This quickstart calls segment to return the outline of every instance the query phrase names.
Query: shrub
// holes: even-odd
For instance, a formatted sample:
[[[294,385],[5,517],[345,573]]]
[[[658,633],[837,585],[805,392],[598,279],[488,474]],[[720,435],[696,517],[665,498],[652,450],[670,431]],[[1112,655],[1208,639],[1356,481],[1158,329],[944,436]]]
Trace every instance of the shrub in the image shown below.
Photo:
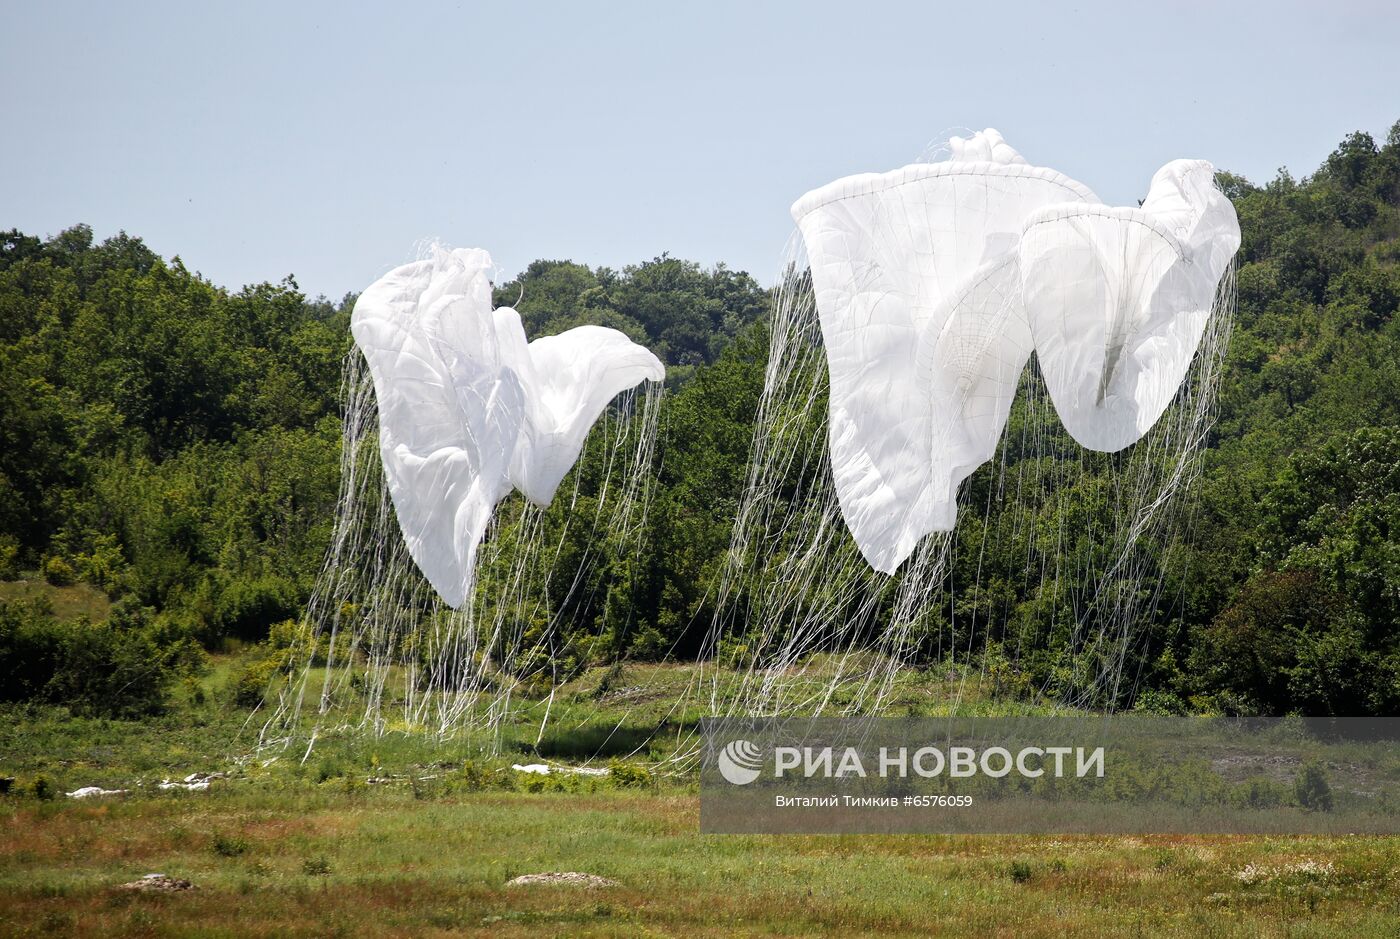
[[[1288,790],[1285,785],[1265,779],[1253,779],[1236,787],[1232,800],[1238,805],[1253,809],[1271,809],[1288,803]]]
[[[110,596],[116,596],[121,590],[126,579],[128,567],[121,548],[113,534],[97,535],[89,552],[77,554],[74,559],[74,567],[83,580],[100,588]]]
[[[1329,589],[1309,570],[1257,573],[1241,588],[1233,602],[1207,626],[1197,631],[1191,671],[1203,678],[1204,691],[1240,699],[1256,712],[1280,714],[1293,710],[1334,714],[1362,713],[1376,673],[1366,652],[1358,614],[1347,598]]]
[[[268,575],[245,580],[234,580],[220,591],[216,602],[215,621],[220,636],[256,641],[266,638],[272,625],[296,617],[300,607],[300,597],[294,584],[282,577]]]
[[[1333,795],[1324,769],[1319,763],[1311,762],[1301,769],[1295,781],[1294,792],[1300,806],[1309,811],[1330,811],[1333,806]]]
[[[649,626],[641,629],[633,636],[628,649],[629,656],[635,660],[644,661],[662,661],[667,657],[673,644],[665,635],[655,628]]]
[[[1145,689],[1138,694],[1133,707],[1134,712],[1157,715],[1181,715],[1187,712],[1186,706],[1177,695],[1171,692],[1152,689]]]
[[[1321,635],[1301,633],[1295,637],[1294,664],[1288,671],[1288,690],[1294,706],[1303,713],[1314,715],[1341,715],[1365,713],[1373,707],[1372,701],[1382,680],[1363,631],[1364,624],[1351,617]]]
[[[241,856],[247,852],[250,846],[247,840],[237,836],[229,836],[217,833],[212,840],[212,849],[218,856],[230,858]]]
[[[66,705],[81,715],[129,718],[157,713],[163,709],[173,682],[202,664],[202,657],[189,638],[171,632],[167,625],[154,623],[153,611],[129,601],[117,604],[106,622],[92,625],[84,620],[58,623],[42,604],[0,604],[0,701],[42,701]]]
[[[487,774],[474,761],[466,760],[462,764],[455,775],[453,788],[460,792],[476,792],[487,788],[488,780]]]
[[[41,775],[31,781],[29,788],[30,794],[35,798],[41,801],[51,801],[57,796],[57,789],[53,782],[45,776]]]
[[[10,603],[0,601],[0,701],[26,701],[39,698],[57,666],[58,656],[58,640],[51,626],[51,608],[46,602]]]
[[[1018,883],[1023,883],[1030,880],[1033,872],[1030,863],[1027,861],[1018,859],[1010,862],[1008,873],[1012,880]]]
[[[153,611],[130,601],[117,604],[106,622],[90,625],[81,621],[56,627],[60,637],[60,662],[46,688],[46,696],[53,701],[63,703],[83,714],[124,718],[132,718],[158,713],[163,709],[172,682],[191,666],[188,644],[161,634],[153,619]]]
[[[318,784],[342,777],[346,772],[345,768],[337,758],[327,756],[322,758],[317,767],[315,775]]]
[[[625,671],[623,663],[619,661],[612,664],[604,673],[600,679],[593,693],[594,699],[602,699],[620,683],[625,675]]]
[[[280,657],[269,655],[251,660],[241,666],[233,675],[231,681],[234,702],[237,706],[251,708],[256,707],[262,703],[275,677],[280,673],[281,667]]]
[[[655,780],[652,775],[645,767],[635,764],[620,760],[613,760],[609,762],[610,777],[614,785],[620,788],[643,788],[651,786]]]
[[[982,671],[990,682],[993,696],[1005,699],[1020,699],[1027,696],[1031,688],[1031,676],[1021,669],[1018,664],[1007,657],[1001,643],[988,643],[982,654]]]
[[[71,586],[77,579],[77,574],[70,562],[59,556],[51,556],[44,560],[42,566],[42,572],[46,581],[53,586]]]
[[[12,580],[17,578],[19,573],[19,558],[20,548],[17,540],[10,535],[0,536],[0,580]]]

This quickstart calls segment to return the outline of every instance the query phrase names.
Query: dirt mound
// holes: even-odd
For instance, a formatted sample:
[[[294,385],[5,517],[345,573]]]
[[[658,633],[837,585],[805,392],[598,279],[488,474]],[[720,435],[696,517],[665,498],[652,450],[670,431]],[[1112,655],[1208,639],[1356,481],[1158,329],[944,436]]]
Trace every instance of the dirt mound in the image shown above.
[[[125,890],[147,892],[176,892],[194,889],[194,885],[188,880],[174,878],[158,873],[144,875],[140,880],[120,885],[118,889]]]
[[[563,885],[595,888],[619,886],[618,882],[607,878],[586,873],[570,871],[571,872],[550,872],[522,875],[514,878],[507,882],[506,886]]]

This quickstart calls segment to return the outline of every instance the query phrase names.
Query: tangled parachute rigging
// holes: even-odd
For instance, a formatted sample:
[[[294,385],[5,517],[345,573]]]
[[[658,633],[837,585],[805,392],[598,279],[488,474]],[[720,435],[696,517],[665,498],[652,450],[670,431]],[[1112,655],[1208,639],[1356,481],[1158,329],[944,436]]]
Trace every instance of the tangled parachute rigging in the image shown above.
[[[915,649],[932,645],[936,658],[972,653],[975,629],[990,626],[981,565],[957,571],[957,539],[997,548],[1003,568],[1024,557],[1024,619],[1065,629],[1076,670],[1059,697],[1117,687],[1137,625],[1160,602],[1163,581],[1146,544],[1168,545],[1178,536],[1179,514],[1163,511],[1192,478],[1228,330],[1229,266],[1240,239],[1235,215],[1201,160],[1168,163],[1139,208],[1108,208],[1081,182],[1027,162],[993,130],[949,141],[951,160],[834,181],[793,205],[811,272],[796,259],[774,292],[769,365],[729,549],[712,592],[713,620],[690,693],[709,691],[711,712],[878,711]],[[486,252],[434,250],[428,258],[393,270],[359,298],[351,325],[360,350],[347,373],[346,480],[335,544],[307,616],[313,627],[298,655],[308,663],[326,657],[318,713],[330,714],[335,700],[363,698],[363,723],[383,730],[393,679],[409,725],[436,725],[441,733],[507,720],[515,693],[547,673],[554,689],[568,596],[553,609],[534,587],[560,574],[570,597],[601,558],[635,556],[644,534],[664,366],[619,332],[590,325],[529,342],[513,308],[492,309]],[[1087,449],[1113,453],[1149,435],[1109,468],[1108,525],[1073,545],[1061,510],[1095,454],[1065,457],[1054,416]],[[587,445],[602,473],[595,495],[553,498],[599,416],[617,423]],[[965,518],[960,535],[925,536],[954,529],[960,483],[999,454],[989,472],[985,519]],[[269,728],[289,725],[309,684],[309,666],[299,687],[288,689]],[[559,551],[570,524],[590,529],[589,551],[577,557]],[[505,502],[496,530],[510,537],[483,539],[498,505],[515,488],[530,502]],[[1008,607],[1019,595],[1010,569],[998,572]]]
[[[1132,444],[1150,430],[1177,392],[1204,331],[1218,287],[1241,238],[1233,207],[1213,183],[1213,168],[1204,161],[1173,160],[1158,172],[1140,208],[1105,207],[1087,187],[1051,169],[1030,165],[992,129],[950,141],[950,160],[841,179],[805,195],[791,207],[807,251],[830,377],[830,451],[835,489],[845,521],[866,560],[878,571],[893,572],[927,533],[953,529],[959,483],[993,456],[1029,355],[1035,350],[1052,400],[1070,434],[1087,448],[1111,452]]]
[[[513,308],[492,309],[491,260],[485,251],[433,249],[425,259],[392,270],[363,292],[350,323],[357,347],[346,358],[342,389],[344,405],[340,498],[325,565],[313,591],[302,627],[288,638],[285,682],[259,735],[263,746],[290,745],[309,704],[313,721],[307,754],[320,733],[355,728],[381,734],[394,725],[448,736],[486,726],[494,734],[517,697],[540,681],[556,682],[570,635],[563,625],[617,586],[610,565],[640,551],[651,488],[664,368],[656,357],[615,330],[587,325],[527,343],[520,318]]]
[[[490,255],[479,249],[433,250],[428,258],[393,269],[359,297],[352,318],[352,332],[373,374],[380,419],[380,448],[387,482],[410,555],[443,599],[454,608],[464,604],[472,586],[477,550],[497,503],[515,487],[537,506],[546,507],[579,454],[589,430],[614,396],[645,381],[662,382],[665,368],[653,354],[614,329],[585,325],[527,343],[519,314],[510,307],[491,308]]]

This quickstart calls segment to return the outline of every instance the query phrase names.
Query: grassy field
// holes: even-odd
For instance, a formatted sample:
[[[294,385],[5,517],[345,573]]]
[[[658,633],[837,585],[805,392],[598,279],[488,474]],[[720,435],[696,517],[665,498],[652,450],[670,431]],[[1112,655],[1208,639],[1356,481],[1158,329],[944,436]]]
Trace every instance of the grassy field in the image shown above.
[[[511,761],[543,758],[525,746],[492,758],[412,737],[330,738],[303,763],[299,753],[250,752],[245,712],[224,704],[229,662],[221,661],[201,689],[167,716],[143,723],[83,720],[57,710],[0,713],[0,775],[17,777],[13,792],[0,798],[0,935],[204,936],[613,935],[1061,935],[1394,936],[1400,927],[1400,838],[1104,837],[748,837],[700,835],[694,777],[667,775],[641,762],[616,764],[613,776],[528,776],[509,769]],[[626,708],[645,725],[663,711],[655,690],[686,679],[677,667],[647,667],[618,676],[587,675],[554,705],[569,717],[552,746],[561,759],[571,729],[588,736],[588,716]],[[615,880],[616,887],[507,886],[517,874],[577,870]],[[197,889],[169,894],[136,894],[117,887],[153,871],[192,881]],[[230,773],[203,792],[160,791],[159,780],[215,770]],[[132,793],[87,803],[65,799],[61,791],[81,785],[133,789]],[[35,794],[41,778],[55,798]]]
[[[89,584],[81,583],[68,586],[55,586],[48,583],[36,572],[31,571],[14,580],[0,579],[0,601],[23,602],[33,601],[48,602],[55,618],[61,621],[83,618],[95,623],[104,620],[110,612],[111,602],[103,591]]]

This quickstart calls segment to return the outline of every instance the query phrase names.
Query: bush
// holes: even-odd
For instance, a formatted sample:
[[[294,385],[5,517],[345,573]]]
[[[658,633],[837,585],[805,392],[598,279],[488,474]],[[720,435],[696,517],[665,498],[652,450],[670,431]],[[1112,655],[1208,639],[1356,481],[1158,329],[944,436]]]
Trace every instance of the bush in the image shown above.
[[[1202,678],[1205,692],[1234,696],[1248,703],[1249,709],[1261,713],[1280,714],[1299,709],[1328,713],[1362,713],[1374,674],[1365,655],[1357,613],[1346,598],[1330,590],[1310,571],[1264,572],[1251,577],[1228,607],[1197,633],[1191,671]]]
[[[246,662],[234,674],[231,681],[234,702],[237,706],[251,708],[256,707],[262,703],[272,683],[281,670],[281,661],[279,656],[269,655]]]
[[[1333,806],[1333,796],[1324,768],[1319,764],[1314,762],[1302,767],[1295,781],[1294,792],[1300,806],[1309,811],[1330,811]]]
[[[1133,706],[1133,712],[1157,715],[1182,715],[1187,713],[1187,707],[1177,695],[1171,692],[1152,689],[1145,689],[1138,694]]]
[[[190,638],[154,621],[153,611],[129,601],[117,604],[106,622],[92,625],[84,620],[58,623],[43,604],[0,604],[0,701],[43,701],[67,706],[80,715],[133,719],[162,711],[173,682],[202,664],[202,656]]]
[[[624,664],[620,661],[612,664],[604,673],[594,690],[592,697],[599,700],[605,697],[621,683],[625,674]]]
[[[57,667],[58,651],[57,637],[49,626],[51,622],[51,607],[45,600],[22,603],[0,602],[0,701],[26,701],[40,697],[49,679]]]
[[[83,580],[100,588],[110,596],[117,596],[123,588],[128,568],[121,548],[114,535],[105,534],[96,536],[89,552],[77,554],[74,559],[74,567]]]
[[[301,601],[297,587],[285,578],[269,575],[246,580],[236,580],[228,584],[220,591],[216,602],[215,621],[220,638],[230,637],[257,642],[267,637],[273,625],[294,618],[299,612]]]
[[[318,784],[340,778],[346,774],[346,770],[342,763],[334,757],[328,756],[321,759],[315,772],[315,777]]]
[[[70,586],[77,581],[77,573],[71,564],[60,556],[52,556],[44,560],[42,567],[42,573],[46,581],[53,586]]]
[[[453,789],[460,792],[478,792],[487,788],[488,776],[476,763],[470,760],[465,760],[462,764],[455,775]]]
[[[1313,715],[1347,715],[1374,712],[1375,700],[1384,678],[1367,646],[1362,624],[1352,620],[1335,625],[1330,631],[1319,635],[1297,634],[1294,651],[1294,665],[1288,670],[1288,689],[1293,705],[1303,713]]]
[[[992,695],[997,698],[1015,700],[1025,698],[1031,690],[1031,676],[1020,668],[1018,664],[1007,657],[1001,643],[988,643],[982,654],[982,670],[985,677],[990,681]]]
[[[1232,793],[1232,801],[1236,806],[1253,809],[1270,809],[1282,806],[1289,802],[1287,787],[1283,784],[1264,779],[1253,779],[1236,787]]]
[[[673,643],[656,628],[648,626],[641,629],[635,634],[630,643],[628,653],[632,659],[640,661],[661,661],[668,657]]]
[[[19,574],[19,558],[20,548],[17,540],[11,536],[5,535],[0,537],[0,580],[15,580]]]
[[[654,779],[651,773],[645,768],[639,765],[620,760],[613,760],[609,762],[610,777],[614,785],[620,788],[644,788],[653,785]]]
[[[232,858],[241,856],[247,852],[250,846],[248,841],[242,837],[216,834],[213,839],[212,846],[214,853],[222,857]]]
[[[30,794],[35,798],[41,801],[50,801],[56,798],[57,789],[53,782],[45,776],[40,775],[31,781],[29,788]]]

